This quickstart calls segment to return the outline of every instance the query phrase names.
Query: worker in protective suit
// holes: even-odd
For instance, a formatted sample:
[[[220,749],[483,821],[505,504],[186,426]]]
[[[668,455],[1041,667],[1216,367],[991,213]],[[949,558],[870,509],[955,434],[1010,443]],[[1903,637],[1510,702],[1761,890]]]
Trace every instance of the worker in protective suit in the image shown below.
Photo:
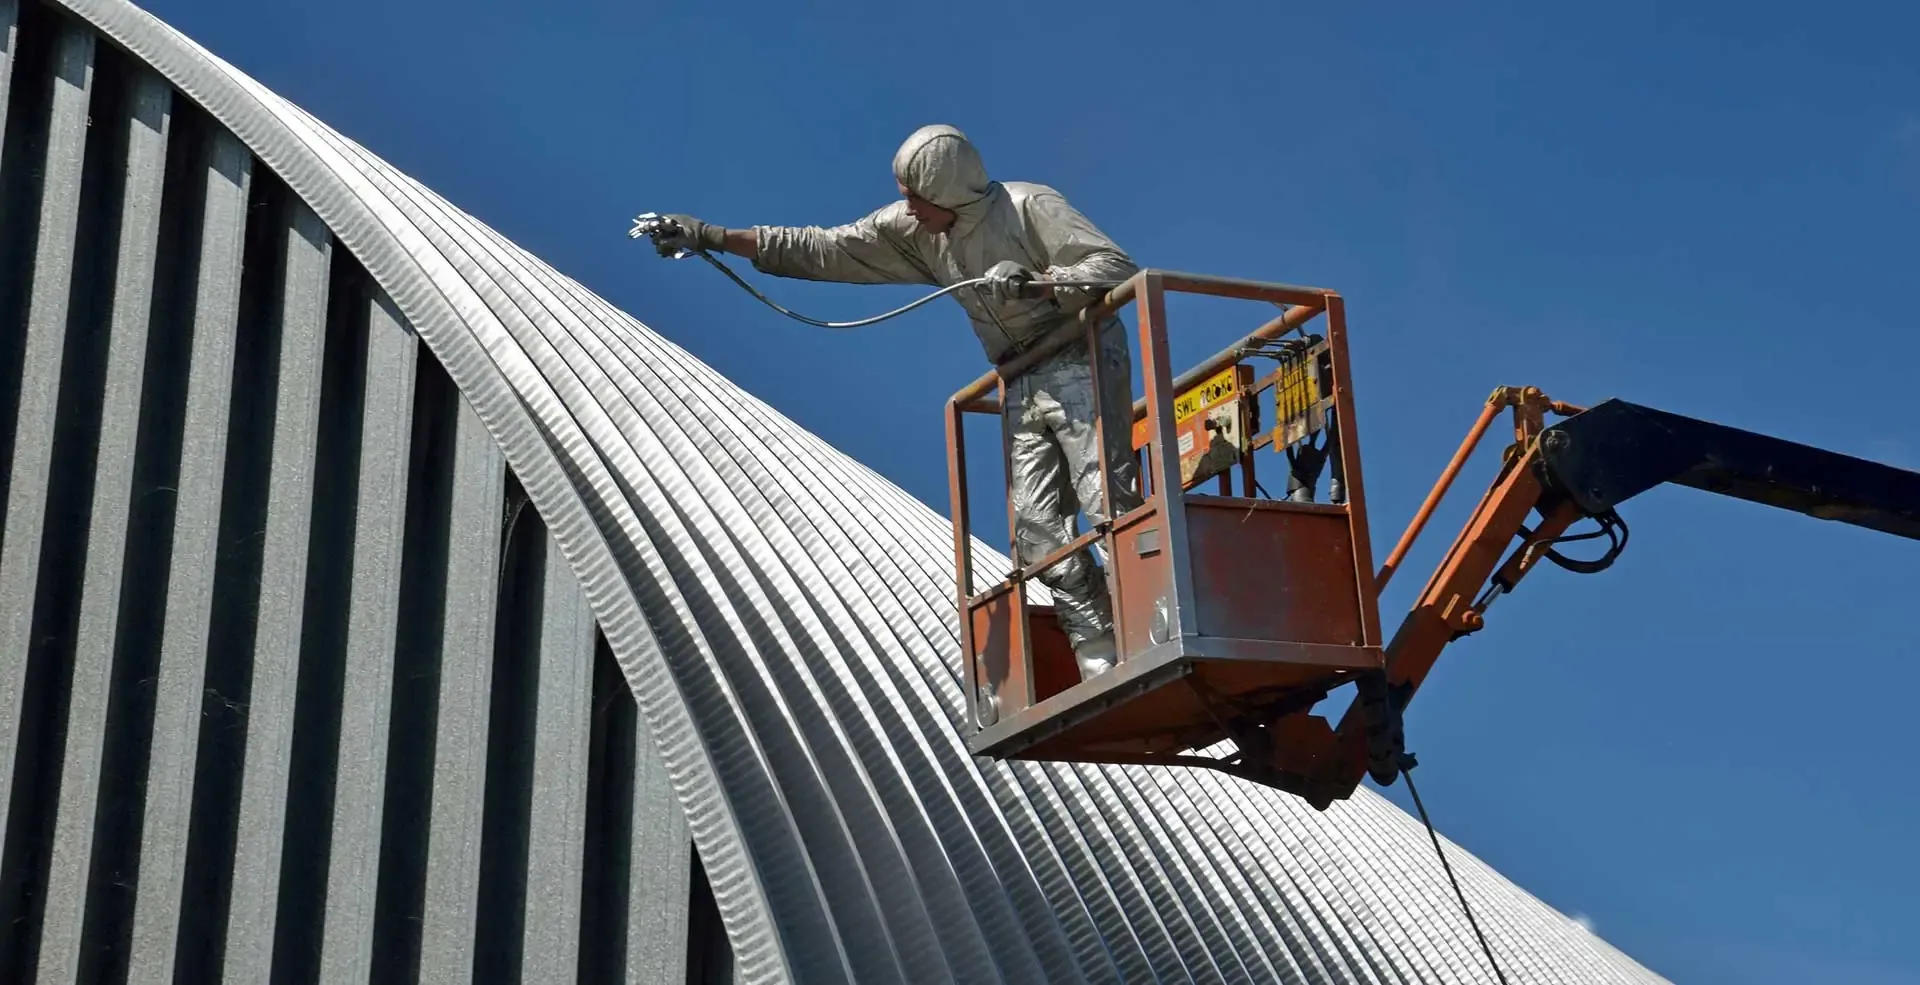
[[[677,230],[656,240],[663,256],[680,250],[723,251],[747,257],[764,273],[791,278],[850,283],[947,285],[984,276],[988,284],[952,293],[967,312],[988,360],[999,366],[1021,354],[1103,295],[1099,289],[1040,286],[1029,280],[1121,281],[1138,270],[1131,258],[1049,186],[991,180],[973,143],[954,127],[935,124],[915,131],[896,152],[892,167],[902,199],[842,226],[722,228],[684,215],[671,216]],[[1142,504],[1132,443],[1131,357],[1125,324],[1111,315],[1101,326],[1101,401],[1112,504],[1102,502],[1099,451],[1093,422],[1093,375],[1085,346],[1066,346],[1007,384],[1003,422],[1009,430],[1011,495],[1016,527],[1015,564],[1037,560],[1077,537],[1076,511],[1083,511],[1096,523]],[[1060,622],[1076,653],[1083,680],[1112,667],[1117,655],[1105,574],[1084,549],[1036,576],[1053,594]]]

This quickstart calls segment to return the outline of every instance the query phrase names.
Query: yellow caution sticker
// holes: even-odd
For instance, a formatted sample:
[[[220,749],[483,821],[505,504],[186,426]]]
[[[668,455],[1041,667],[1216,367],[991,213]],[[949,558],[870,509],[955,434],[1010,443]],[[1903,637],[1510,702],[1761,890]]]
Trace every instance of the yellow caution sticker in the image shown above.
[[[1283,362],[1274,380],[1274,420],[1271,443],[1278,449],[1284,449],[1309,438],[1323,429],[1333,401],[1327,387],[1331,375],[1330,352],[1327,343],[1321,342],[1298,356]]]
[[[1174,399],[1174,424],[1177,431],[1195,417],[1237,397],[1241,390],[1243,367],[1236,364],[1228,367],[1181,393]],[[1147,419],[1143,418],[1135,422],[1133,440],[1135,448],[1143,447],[1149,440]],[[1190,445],[1193,439],[1189,437],[1184,440]]]
[[[1275,414],[1276,421],[1286,421],[1305,414],[1322,399],[1319,384],[1318,374],[1306,359],[1289,363],[1282,368],[1276,381]]]

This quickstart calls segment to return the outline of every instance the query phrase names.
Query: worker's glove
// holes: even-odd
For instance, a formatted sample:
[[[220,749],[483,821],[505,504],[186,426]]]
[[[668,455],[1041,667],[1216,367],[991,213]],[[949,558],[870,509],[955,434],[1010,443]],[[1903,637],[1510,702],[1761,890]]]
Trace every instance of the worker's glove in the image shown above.
[[[668,221],[655,240],[656,249],[662,257],[671,257],[683,249],[696,252],[724,252],[727,228],[708,224],[688,215],[674,214],[665,217]]]
[[[995,300],[1004,301],[1033,296],[1032,282],[1035,278],[1034,272],[1015,261],[1007,260],[995,264],[985,272],[986,286]]]

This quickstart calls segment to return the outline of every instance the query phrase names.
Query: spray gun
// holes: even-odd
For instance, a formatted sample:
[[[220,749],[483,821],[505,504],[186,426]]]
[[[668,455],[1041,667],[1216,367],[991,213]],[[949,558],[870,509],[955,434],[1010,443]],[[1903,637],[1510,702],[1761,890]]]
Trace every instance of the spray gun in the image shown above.
[[[629,237],[636,240],[645,237],[652,241],[657,248],[663,237],[675,235],[681,231],[678,223],[668,217],[656,213],[648,212],[635,217],[633,226],[628,233]],[[680,259],[693,255],[693,251],[681,248],[672,255],[671,259]]]

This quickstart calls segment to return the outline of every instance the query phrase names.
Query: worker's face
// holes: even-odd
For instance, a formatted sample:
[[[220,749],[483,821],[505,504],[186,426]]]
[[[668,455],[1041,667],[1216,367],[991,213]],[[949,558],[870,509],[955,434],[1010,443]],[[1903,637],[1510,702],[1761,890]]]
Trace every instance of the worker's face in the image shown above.
[[[897,182],[898,191],[905,199],[909,213],[924,227],[934,234],[945,233],[952,227],[957,217],[955,212],[938,206],[916,195],[904,185]]]

